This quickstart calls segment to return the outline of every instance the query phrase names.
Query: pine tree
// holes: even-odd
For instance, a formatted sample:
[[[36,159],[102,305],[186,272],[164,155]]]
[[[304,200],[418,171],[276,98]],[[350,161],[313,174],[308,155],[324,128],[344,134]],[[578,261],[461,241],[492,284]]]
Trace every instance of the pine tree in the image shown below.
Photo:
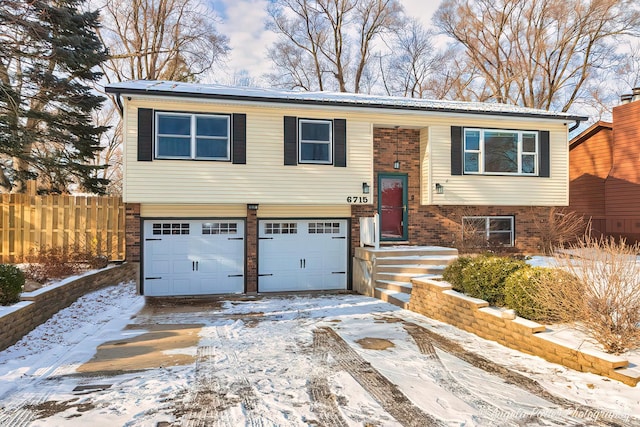
[[[67,192],[70,183],[76,183],[85,191],[103,193],[108,181],[97,177],[97,171],[102,168],[89,163],[100,150],[99,137],[107,128],[92,125],[91,113],[100,108],[104,98],[92,92],[91,84],[101,78],[101,73],[94,71],[109,55],[94,31],[99,24],[97,11],[81,11],[87,0],[0,0],[0,115],[0,192],[23,192],[28,179],[37,179],[40,191],[54,193]]]

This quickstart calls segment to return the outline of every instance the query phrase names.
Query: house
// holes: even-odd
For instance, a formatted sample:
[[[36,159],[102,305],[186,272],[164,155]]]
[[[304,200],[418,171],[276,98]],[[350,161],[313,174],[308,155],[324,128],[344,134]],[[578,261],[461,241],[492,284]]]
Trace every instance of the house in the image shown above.
[[[575,137],[570,142],[570,209],[575,211],[591,219],[593,234],[625,238],[629,242],[640,241],[640,137],[640,88],[635,88],[632,94],[621,96],[622,103],[613,108],[612,122],[597,122]]]
[[[449,245],[459,244],[461,226],[467,226],[486,239],[522,250],[535,250],[537,219],[545,216],[551,207],[568,205],[568,127],[587,118],[514,106],[319,92],[296,92],[157,81],[134,81],[107,85],[107,90],[121,102],[124,124],[124,200],[127,204],[127,260],[141,263],[140,291],[151,296],[333,289],[350,289],[350,256],[360,244],[359,218],[380,214],[382,244]]]

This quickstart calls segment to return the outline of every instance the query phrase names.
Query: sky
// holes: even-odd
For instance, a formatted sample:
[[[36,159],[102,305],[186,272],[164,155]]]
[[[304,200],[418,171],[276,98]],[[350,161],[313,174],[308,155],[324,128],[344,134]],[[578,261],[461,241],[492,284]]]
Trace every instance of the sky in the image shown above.
[[[217,26],[219,32],[226,35],[229,39],[231,50],[227,65],[229,72],[239,74],[244,70],[251,76],[256,78],[267,72],[270,66],[270,61],[267,57],[267,49],[275,40],[275,35],[264,28],[268,19],[267,8],[268,0],[210,0],[221,21]],[[405,8],[407,15],[420,18],[426,26],[430,26],[432,16],[442,0],[400,0]],[[221,78],[216,80],[222,82]]]

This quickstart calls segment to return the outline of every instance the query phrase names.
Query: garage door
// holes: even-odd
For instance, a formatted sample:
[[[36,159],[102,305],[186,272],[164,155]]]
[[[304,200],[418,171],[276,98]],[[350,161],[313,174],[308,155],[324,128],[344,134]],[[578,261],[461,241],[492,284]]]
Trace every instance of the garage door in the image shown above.
[[[347,252],[348,248],[347,229],[347,220],[310,219],[312,220],[263,220],[259,221],[258,276],[258,292],[265,292],[311,290],[334,290],[347,288]]]
[[[244,292],[244,265],[245,243],[244,220],[225,220],[144,220],[144,259],[143,266],[144,294],[150,296],[201,295]]]

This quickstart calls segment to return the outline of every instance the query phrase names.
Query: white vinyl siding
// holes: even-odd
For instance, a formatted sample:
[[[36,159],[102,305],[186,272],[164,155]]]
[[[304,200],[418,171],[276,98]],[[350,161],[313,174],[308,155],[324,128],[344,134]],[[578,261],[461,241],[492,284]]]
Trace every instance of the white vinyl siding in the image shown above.
[[[158,205],[168,202],[175,204],[216,204],[233,205],[251,203],[261,204],[260,209],[267,204],[292,205],[344,205],[348,207],[347,196],[362,196],[362,182],[373,183],[373,141],[371,120],[347,119],[347,150],[348,166],[343,168],[324,164],[300,164],[295,167],[284,166],[283,142],[284,138],[283,117],[304,115],[305,118],[331,119],[336,116],[333,110],[316,109],[312,111],[302,111],[297,107],[276,108],[270,107],[212,103],[173,99],[153,99],[126,101],[125,119],[127,132],[125,146],[125,165],[126,177],[123,188],[124,201]],[[186,162],[182,160],[156,160],[149,162],[137,162],[137,108],[158,108],[159,104],[163,110],[226,114],[241,113],[247,115],[246,136],[246,164],[239,165],[228,162]]]
[[[456,120],[457,125],[462,122],[469,127],[506,128],[516,128],[524,130],[537,131],[545,130],[550,132],[550,178],[545,178],[536,176],[516,175],[451,175],[451,123],[434,123],[429,128],[430,132],[429,147],[430,159],[429,164],[431,183],[429,188],[423,187],[421,204],[446,205],[517,206],[567,206],[569,199],[569,168],[567,128],[562,122],[506,119],[475,119]],[[442,194],[436,193],[435,183],[440,183],[444,190]]]
[[[281,205],[310,206],[314,205],[341,206],[348,210],[347,196],[362,195],[362,182],[373,183],[373,128],[377,126],[390,128],[396,125],[420,130],[429,139],[421,177],[422,203],[438,205],[501,205],[566,206],[568,202],[568,154],[567,127],[562,121],[430,112],[382,110],[316,106],[232,103],[224,104],[207,100],[158,98],[137,96],[125,101],[126,140],[125,147],[125,182],[123,193],[125,202],[162,204],[168,201],[175,205],[196,203],[233,205],[260,204],[259,216],[267,205]],[[246,165],[236,165],[226,162],[190,162],[187,168],[184,161],[172,160],[137,162],[137,108],[158,108],[159,104],[165,110],[226,114],[247,113]],[[451,175],[451,125],[463,125],[467,127],[550,131],[551,177]],[[313,164],[300,164],[295,167],[284,166],[283,143],[284,139],[283,116],[299,116],[324,120],[339,117],[347,120],[347,167],[339,168]],[[444,194],[435,194],[435,182],[443,184]]]

